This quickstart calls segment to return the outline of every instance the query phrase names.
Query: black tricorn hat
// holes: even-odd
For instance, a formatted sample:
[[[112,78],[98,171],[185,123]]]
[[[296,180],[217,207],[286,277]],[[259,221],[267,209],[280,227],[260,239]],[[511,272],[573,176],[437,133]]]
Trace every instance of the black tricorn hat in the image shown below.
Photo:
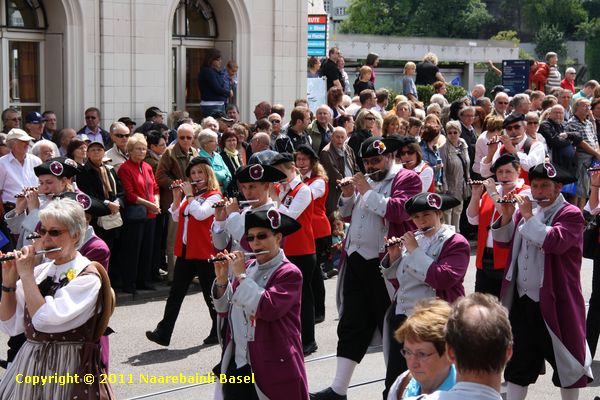
[[[309,157],[313,160],[317,160],[319,159],[317,154],[314,149],[310,146],[305,144],[299,146],[295,149],[296,153],[301,153]]]
[[[249,229],[257,227],[270,229],[276,232],[280,232],[285,236],[292,234],[301,228],[301,225],[294,219],[286,215],[281,213],[276,208],[270,208],[272,209],[246,213],[245,220],[245,232],[247,233]]]
[[[256,164],[252,164],[239,168],[236,174],[236,178],[240,183],[263,182],[278,182],[286,179],[286,175],[276,168],[268,165]]]
[[[405,206],[406,211],[410,214],[414,214],[418,212],[430,210],[437,210],[444,211],[455,207],[459,205],[460,201],[453,196],[447,194],[427,193],[420,193],[408,200]]]
[[[67,198],[71,199],[75,201],[80,205],[81,205],[85,212],[89,214],[93,217],[97,217],[99,216],[106,215],[106,209],[103,204],[82,192],[64,192],[55,197],[55,199],[62,198]]]
[[[79,171],[79,167],[75,161],[67,157],[57,157],[48,160],[45,162],[33,168],[36,176],[47,175],[53,175],[60,178],[65,177],[70,178],[76,175]]]
[[[518,162],[520,165],[520,159],[515,155],[510,153],[506,153],[502,155],[491,165],[490,170],[494,174],[498,168],[504,165],[509,164],[514,162]]]
[[[364,141],[361,146],[360,151],[360,156],[363,158],[376,157],[374,156],[382,155],[394,152],[401,147],[401,141],[395,138],[386,138],[376,137],[372,136]]]
[[[528,177],[530,182],[536,179],[549,179],[555,182],[565,184],[576,182],[577,180],[576,176],[558,166],[548,162],[543,163],[539,164],[529,170]]]
[[[271,166],[275,166],[281,164],[294,161],[294,159],[293,155],[287,152],[283,152],[285,153],[280,153],[276,155],[271,159],[270,164]]]
[[[210,161],[206,158],[204,157],[198,156],[196,157],[195,157],[191,160],[186,168],[185,172],[185,176],[189,178],[191,169],[194,166],[200,164],[207,164],[205,165],[211,166],[211,165]]]

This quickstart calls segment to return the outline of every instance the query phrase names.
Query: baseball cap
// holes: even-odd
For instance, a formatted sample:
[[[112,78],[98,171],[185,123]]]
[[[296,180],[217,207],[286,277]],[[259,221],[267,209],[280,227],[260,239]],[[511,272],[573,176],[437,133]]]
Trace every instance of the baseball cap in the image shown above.
[[[7,138],[6,136],[6,141],[13,140],[27,141],[31,141],[35,139],[33,138],[27,134],[24,130],[16,128],[12,128],[8,133]]]
[[[25,119],[25,123],[28,123],[39,124],[46,121],[46,120],[40,113],[35,111],[31,111],[26,115]]]

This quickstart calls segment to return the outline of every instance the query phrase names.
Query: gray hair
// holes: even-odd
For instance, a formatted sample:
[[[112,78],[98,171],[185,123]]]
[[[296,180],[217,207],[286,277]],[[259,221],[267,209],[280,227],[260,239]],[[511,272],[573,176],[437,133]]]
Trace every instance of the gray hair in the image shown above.
[[[442,110],[442,107],[437,103],[432,103],[428,105],[426,110],[427,114],[433,113],[434,109],[439,109],[440,114]]]
[[[202,146],[207,142],[212,139],[218,140],[218,134],[212,130],[210,129],[203,129],[198,135],[198,141],[200,145],[201,146]]]
[[[41,151],[41,147],[46,146],[50,147],[52,150],[53,154],[51,158],[55,158],[60,156],[59,150],[57,145],[53,142],[44,138],[33,145],[31,150],[32,154],[38,157],[40,156]]]
[[[68,198],[52,200],[46,207],[39,212],[39,217],[41,221],[52,219],[56,220],[60,224],[66,227],[71,238],[73,238],[79,233],[79,241],[77,245],[78,249],[83,243],[87,228],[87,224],[84,211],[81,205],[77,202]]]
[[[450,130],[452,128],[456,129],[460,136],[462,129],[460,121],[452,120],[446,123],[445,128],[446,131]]]
[[[529,96],[527,94],[523,93],[519,93],[512,97],[513,107],[515,108],[519,107],[522,103],[528,100],[529,100]]]
[[[212,122],[218,126],[219,125],[217,120],[214,118],[210,116],[205,118],[201,121],[201,125],[203,129],[204,129],[208,128],[208,124]]]
[[[129,129],[123,122],[118,121],[111,123],[109,130],[110,133],[114,133],[119,129],[124,130],[129,133],[131,133]]]
[[[462,108],[458,110],[458,116],[461,117],[465,112],[469,111],[475,113],[475,108],[471,106],[467,106]]]

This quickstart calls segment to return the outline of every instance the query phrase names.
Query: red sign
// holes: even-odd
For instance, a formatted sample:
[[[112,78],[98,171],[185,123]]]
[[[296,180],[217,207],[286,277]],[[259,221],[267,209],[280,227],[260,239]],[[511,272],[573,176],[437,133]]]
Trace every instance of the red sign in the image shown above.
[[[327,24],[327,15],[309,15],[308,18],[308,24]]]

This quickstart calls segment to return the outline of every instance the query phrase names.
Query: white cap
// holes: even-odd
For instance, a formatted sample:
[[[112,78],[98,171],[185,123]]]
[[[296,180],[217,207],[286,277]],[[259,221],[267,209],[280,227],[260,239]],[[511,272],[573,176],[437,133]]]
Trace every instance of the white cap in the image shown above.
[[[12,128],[8,133],[6,140],[9,141],[14,139],[28,142],[34,140],[34,138],[28,135],[24,130],[17,128]]]

